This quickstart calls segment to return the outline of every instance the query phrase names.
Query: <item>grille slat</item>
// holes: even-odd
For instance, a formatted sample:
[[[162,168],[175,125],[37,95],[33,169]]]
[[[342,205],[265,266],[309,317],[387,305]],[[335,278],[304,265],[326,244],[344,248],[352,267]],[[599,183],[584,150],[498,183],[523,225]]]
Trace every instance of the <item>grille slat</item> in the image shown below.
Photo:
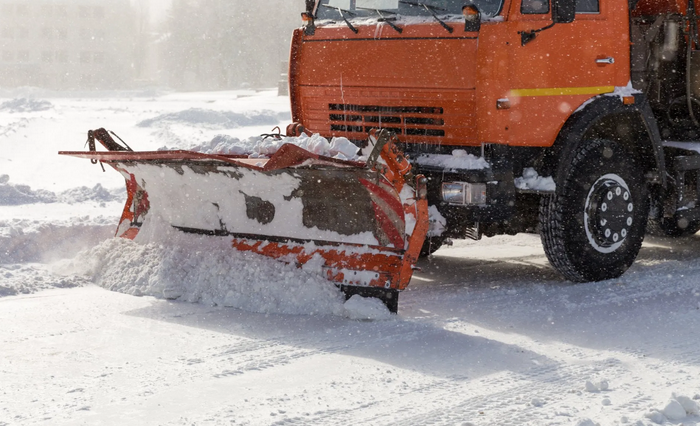
[[[331,122],[330,129],[332,131],[366,133],[373,129],[380,127],[394,132],[399,135],[435,137],[445,137],[445,132],[444,128],[445,122],[442,116],[445,110],[441,107],[411,106],[390,106],[339,104],[329,104],[329,118]]]

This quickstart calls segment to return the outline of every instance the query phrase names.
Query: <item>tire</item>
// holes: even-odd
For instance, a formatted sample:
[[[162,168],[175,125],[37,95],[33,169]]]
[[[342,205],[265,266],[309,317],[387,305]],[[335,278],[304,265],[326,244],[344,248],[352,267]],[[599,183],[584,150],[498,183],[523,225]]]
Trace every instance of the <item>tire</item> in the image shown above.
[[[430,256],[442,246],[445,240],[444,238],[440,237],[426,237],[421,249],[419,256],[420,258],[424,258]]]
[[[634,261],[640,249],[644,237],[649,207],[646,185],[642,171],[634,164],[633,157],[615,142],[603,140],[582,141],[569,158],[573,159],[559,173],[555,194],[541,198],[540,217],[541,237],[545,252],[550,262],[566,279],[576,282],[598,281],[620,277]]]
[[[680,227],[674,218],[662,218],[660,219],[650,219],[647,228],[647,232],[651,235],[662,237],[680,238],[692,236],[693,235],[700,231],[700,222],[691,222],[684,228]]]

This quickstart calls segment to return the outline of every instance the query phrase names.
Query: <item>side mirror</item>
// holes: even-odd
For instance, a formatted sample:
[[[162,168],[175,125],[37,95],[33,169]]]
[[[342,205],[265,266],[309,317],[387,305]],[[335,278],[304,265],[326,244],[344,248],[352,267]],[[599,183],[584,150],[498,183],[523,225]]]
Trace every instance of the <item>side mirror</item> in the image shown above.
[[[301,13],[302,20],[304,24],[304,31],[306,35],[314,35],[315,33],[316,26],[315,25],[315,19],[313,15],[311,13],[307,12],[302,12],[304,13]]]
[[[478,32],[480,29],[481,19],[481,15],[479,10],[476,5],[469,4],[462,7],[462,13],[465,18],[465,32]]]
[[[576,0],[552,0],[552,20],[554,24],[563,23],[569,23],[573,22],[575,18],[576,8]]]
[[[315,26],[315,18],[314,14],[316,6],[317,0],[305,0],[305,6],[306,10],[301,14],[302,20],[304,24],[304,30],[306,35],[314,35],[316,27]]]

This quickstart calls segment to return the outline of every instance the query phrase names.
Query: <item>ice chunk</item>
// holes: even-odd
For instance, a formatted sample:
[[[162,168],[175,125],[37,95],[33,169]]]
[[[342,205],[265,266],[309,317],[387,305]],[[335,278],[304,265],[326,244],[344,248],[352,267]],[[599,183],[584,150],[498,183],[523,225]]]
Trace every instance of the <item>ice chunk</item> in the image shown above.
[[[688,415],[693,415],[697,416],[700,415],[700,408],[696,402],[687,396],[679,395],[674,394],[674,399],[680,403],[685,410]]]
[[[359,147],[346,138],[342,137],[333,138],[330,144],[330,156],[335,157],[341,155],[348,159],[354,158],[357,154],[359,150]]]
[[[672,398],[668,402],[662,411],[665,416],[670,420],[674,421],[683,419],[687,416],[685,408],[677,400]]]
[[[591,392],[599,392],[600,389],[594,384],[590,381],[586,381],[585,386],[586,391]]]
[[[525,190],[549,191],[551,192],[555,191],[556,187],[555,183],[552,177],[541,177],[534,168],[525,168],[523,171],[523,176],[515,179],[515,185],[518,189]]]

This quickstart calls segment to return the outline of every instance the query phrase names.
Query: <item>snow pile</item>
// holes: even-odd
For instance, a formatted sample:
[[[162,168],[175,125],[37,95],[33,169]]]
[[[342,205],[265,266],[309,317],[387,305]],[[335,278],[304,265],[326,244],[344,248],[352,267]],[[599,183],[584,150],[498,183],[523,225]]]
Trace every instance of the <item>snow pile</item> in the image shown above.
[[[33,191],[28,185],[23,185],[13,184],[9,182],[10,178],[9,175],[0,175],[0,205],[6,205],[4,206],[40,203],[49,203],[56,202],[57,198],[53,192],[42,190]]]
[[[338,138],[333,138],[330,142],[325,138],[317,134],[310,136],[304,135],[297,137],[279,139],[279,140],[270,138],[263,140],[256,150],[260,155],[273,155],[284,143],[292,143],[308,151],[316,154],[347,159],[354,157],[360,149],[347,139],[342,137]]]
[[[42,265],[20,264],[2,264],[0,261],[0,297],[12,296],[22,294],[31,294],[40,291],[55,288],[69,288],[82,286],[88,283],[85,279],[74,276],[68,276],[56,275],[45,269]]]
[[[696,401],[684,395],[678,395],[674,393],[663,408],[660,410],[653,410],[645,415],[646,417],[656,424],[663,424],[669,421],[674,422],[687,420],[686,419],[690,416],[694,417],[694,420],[700,420],[700,407]],[[700,398],[700,396],[696,396],[695,399]]]
[[[317,134],[309,135],[303,134],[297,137],[280,137],[282,138],[257,136],[241,140],[227,135],[217,135],[209,142],[196,145],[189,147],[190,150],[209,154],[249,155],[254,158],[272,157],[284,144],[294,144],[314,154],[345,160],[361,161],[363,159],[358,156],[360,148],[344,137],[335,137],[329,140]]]
[[[255,148],[255,153],[261,156],[270,156],[277,152],[281,146],[287,143],[291,143],[300,147],[312,153],[319,155],[327,156],[344,160],[350,160],[357,159],[357,155],[360,149],[346,138],[342,137],[335,137],[329,142],[326,138],[316,134],[309,136],[304,134],[298,137],[286,137],[281,139],[269,138],[263,139]]]
[[[586,391],[590,392],[595,393],[602,391],[605,391],[609,390],[609,384],[607,380],[604,379],[600,381],[595,383],[591,381],[590,380],[586,381],[585,386]]]
[[[4,126],[0,125],[0,137],[7,137],[11,138],[29,127],[30,120],[24,117],[22,117],[15,121],[11,122],[5,125]]]
[[[315,273],[251,253],[238,252],[230,247],[230,239],[190,235],[176,233],[168,245],[152,244],[143,245],[124,239],[109,239],[89,252],[80,256],[86,260],[76,261],[74,269],[90,276],[98,284],[108,289],[134,295],[148,295],[156,297],[219,306],[233,307],[259,313],[310,314],[343,314],[343,296],[334,285]]]
[[[115,228],[116,218],[103,216],[93,217],[74,217],[64,221],[54,220],[50,222],[43,220],[20,219],[0,220],[0,264],[10,264],[22,262],[32,262],[47,261],[70,257],[87,248],[95,245],[107,238],[113,237]]]
[[[107,190],[99,183],[91,188],[84,186],[70,189],[57,194],[53,192],[45,190],[32,190],[30,186],[10,183],[10,179],[9,175],[0,175],[0,206],[13,206],[40,203],[52,203],[61,202],[71,204],[92,201],[106,202],[125,199],[125,189],[121,188],[113,190]]]
[[[54,108],[50,101],[24,98],[19,98],[3,102],[0,106],[0,111],[12,113],[17,113],[36,112],[45,111]]]
[[[438,167],[443,169],[456,170],[477,170],[490,168],[488,162],[482,157],[477,157],[472,154],[468,154],[465,150],[458,149],[453,151],[451,155],[439,154],[422,154],[415,159],[416,163],[423,166]]]
[[[188,147],[189,150],[209,154],[240,155],[248,155],[255,152],[255,147],[260,143],[262,138],[258,136],[251,137],[243,140],[227,135],[220,134],[215,136],[211,141]],[[167,150],[169,148],[163,148],[163,150]]]
[[[373,298],[367,298],[357,295],[353,295],[344,305],[343,315],[349,319],[358,320],[386,320],[391,318],[391,314],[387,307],[379,299]]]
[[[522,190],[529,190],[553,192],[556,190],[556,185],[552,177],[541,177],[534,168],[525,168],[523,171],[523,176],[515,179],[515,187]]]
[[[138,127],[160,127],[172,124],[182,124],[195,125],[203,127],[226,129],[233,129],[247,126],[264,125],[276,125],[281,121],[287,119],[288,115],[285,113],[279,113],[267,110],[261,111],[252,111],[245,113],[237,113],[229,111],[218,111],[199,108],[191,108],[184,111],[164,114],[148,119],[142,121],[137,124]]]
[[[60,202],[71,204],[78,203],[82,203],[90,201],[101,202],[120,201],[126,199],[126,188],[122,187],[112,190],[108,190],[99,183],[92,187],[92,188],[84,186],[73,188],[59,193],[57,197]]]
[[[392,317],[385,305],[377,299],[354,296],[344,304],[344,297],[336,285],[324,278],[320,261],[311,261],[301,268],[249,252],[239,252],[230,247],[230,239],[193,235],[174,232],[167,245],[154,243],[140,244],[130,240],[117,238],[106,240],[88,252],[82,252],[76,259],[64,263],[63,272],[87,276],[97,284],[110,290],[138,296],[146,295],[155,297],[214,306],[233,307],[252,312],[303,315],[334,315],[356,320],[385,320]]]

